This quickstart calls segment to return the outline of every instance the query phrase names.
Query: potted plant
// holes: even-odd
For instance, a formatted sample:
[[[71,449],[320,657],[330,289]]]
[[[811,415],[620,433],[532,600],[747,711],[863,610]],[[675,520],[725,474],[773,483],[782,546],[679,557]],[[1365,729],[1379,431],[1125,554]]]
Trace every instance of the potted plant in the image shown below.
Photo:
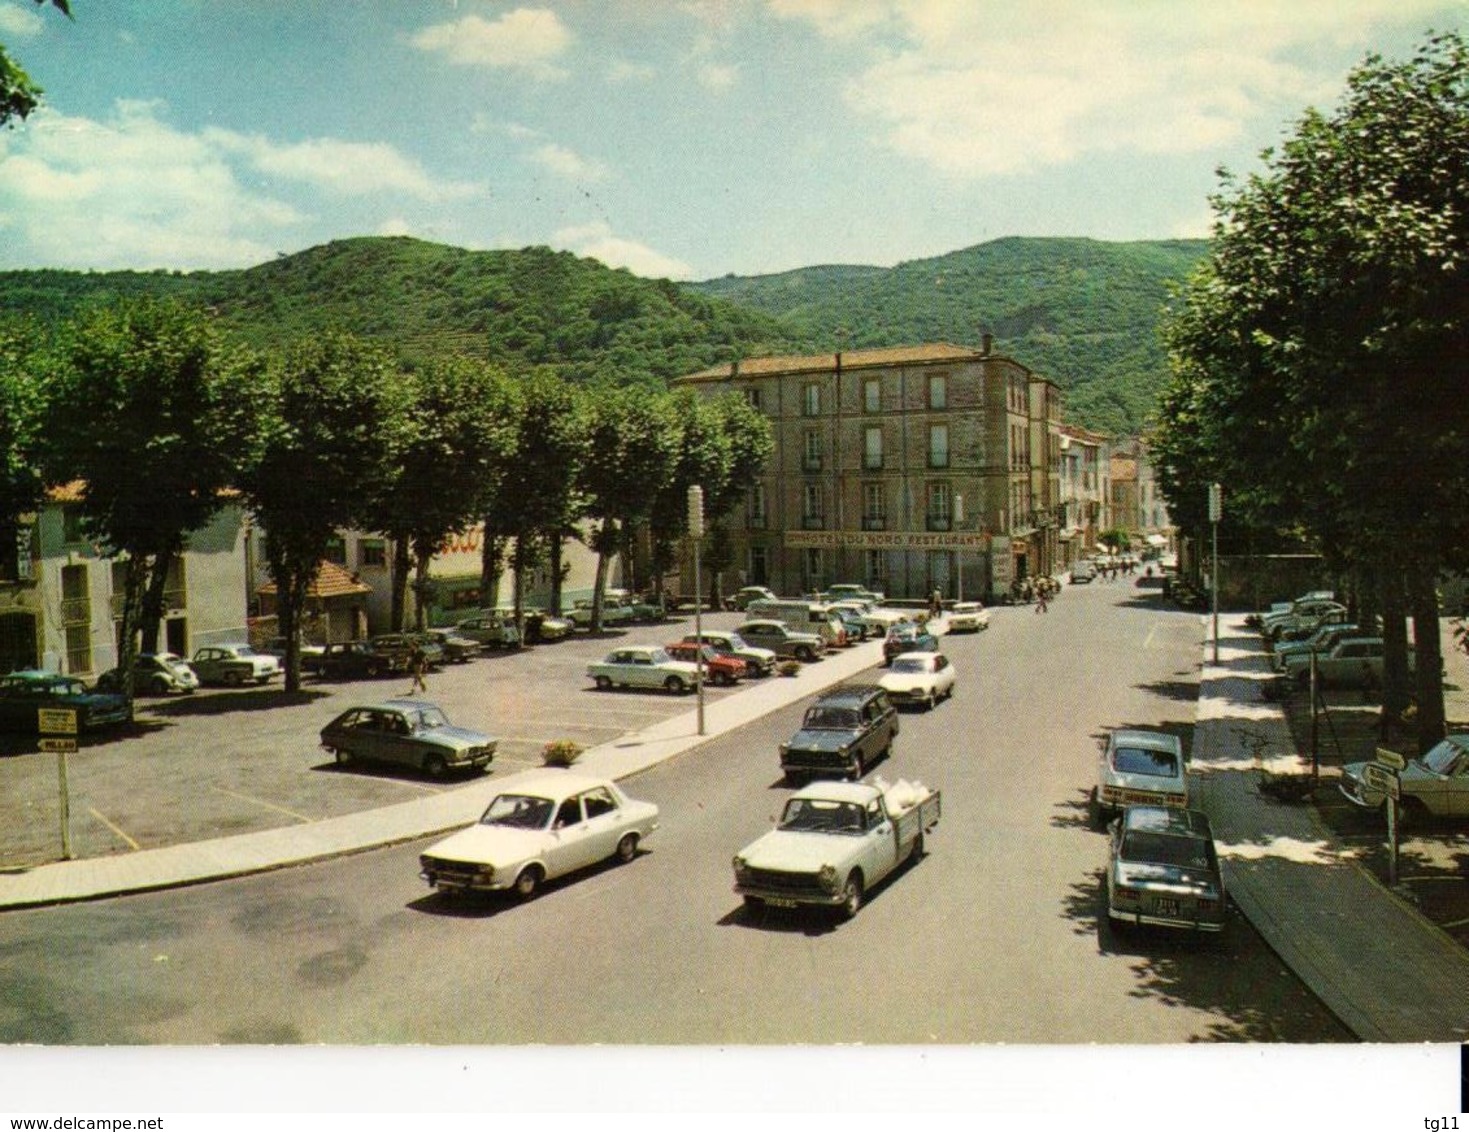
[[[798,660],[788,659],[781,662],[778,666],[778,671],[781,676],[793,677],[797,675],[801,668],[801,664]]]
[[[543,749],[543,765],[550,767],[560,767],[564,768],[572,766],[584,751],[584,747],[572,740],[565,739],[548,742]]]

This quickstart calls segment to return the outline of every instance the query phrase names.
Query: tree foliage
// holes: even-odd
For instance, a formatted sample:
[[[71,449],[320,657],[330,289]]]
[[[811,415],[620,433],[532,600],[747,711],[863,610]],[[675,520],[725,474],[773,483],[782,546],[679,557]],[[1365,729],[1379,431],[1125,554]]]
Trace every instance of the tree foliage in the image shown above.
[[[1469,179],[1469,58],[1462,37],[1430,36],[1412,59],[1396,64],[1371,55],[1350,75],[1344,104],[1334,115],[1308,111],[1278,153],[1266,153],[1267,169],[1239,184],[1229,177],[1214,202],[1218,216],[1210,258],[1190,282],[1165,325],[1174,368],[1153,448],[1162,488],[1179,523],[1198,523],[1209,481],[1225,484],[1233,523],[1273,533],[1291,529],[1309,535],[1335,565],[1376,579],[1401,578],[1417,623],[1420,745],[1443,725],[1433,580],[1442,568],[1469,568],[1469,515],[1461,505],[1469,484],[1469,403],[1463,396],[1463,365],[1469,354]]]
[[[15,120],[24,120],[38,106],[43,91],[15,61],[9,57],[4,47],[0,44],[0,125],[13,125]],[[70,0],[33,0],[37,6],[49,5],[70,17]]]

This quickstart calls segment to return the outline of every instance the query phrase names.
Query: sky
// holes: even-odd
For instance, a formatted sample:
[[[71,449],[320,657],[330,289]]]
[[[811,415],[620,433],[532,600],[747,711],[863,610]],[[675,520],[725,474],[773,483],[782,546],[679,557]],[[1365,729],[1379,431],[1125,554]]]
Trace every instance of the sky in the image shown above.
[[[1463,30],[1469,0],[534,0],[71,0],[73,19],[30,0],[0,0],[0,43],[45,91],[43,108],[0,135],[0,268],[219,270],[248,267],[340,238],[398,234],[475,250],[550,245],[649,277],[695,280],[838,263],[889,266],[1011,236],[1080,236],[1112,241],[1208,236],[1219,168],[1247,174],[1311,107],[1332,111],[1351,69],[1372,52],[1403,60],[1433,31]]]

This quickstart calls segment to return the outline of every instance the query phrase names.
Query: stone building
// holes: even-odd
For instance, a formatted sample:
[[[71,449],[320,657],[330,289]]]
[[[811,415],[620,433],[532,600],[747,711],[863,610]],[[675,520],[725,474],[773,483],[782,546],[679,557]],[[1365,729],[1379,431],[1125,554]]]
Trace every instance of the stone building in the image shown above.
[[[1062,400],[1059,388],[1013,359],[995,352],[987,334],[980,350],[944,343],[807,356],[749,358],[678,378],[674,385],[712,394],[734,389],[771,418],[775,442],[773,456],[739,512],[719,520],[730,533],[736,565],[724,585],[766,584],[782,594],[818,592],[834,582],[858,582],[895,596],[920,597],[937,589],[948,598],[986,596],[1007,590],[1013,579],[1058,569],[1059,431]]]

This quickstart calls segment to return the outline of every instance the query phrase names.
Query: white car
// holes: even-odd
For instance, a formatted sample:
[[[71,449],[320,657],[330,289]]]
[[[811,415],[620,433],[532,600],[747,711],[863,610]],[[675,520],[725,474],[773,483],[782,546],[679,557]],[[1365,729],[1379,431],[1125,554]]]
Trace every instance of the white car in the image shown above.
[[[603,627],[630,624],[634,618],[634,611],[631,605],[624,604],[604,596],[601,621]],[[565,617],[578,629],[588,629],[592,627],[593,603],[591,599],[578,599]]]
[[[1119,729],[1111,732],[1101,749],[1098,784],[1092,790],[1090,807],[1093,826],[1101,828],[1125,807],[1135,805],[1186,808],[1188,804],[1187,767],[1179,737],[1166,732],[1137,729]]]
[[[603,661],[589,664],[587,674],[599,689],[607,690],[617,686],[659,688],[678,693],[692,690],[696,686],[697,666],[692,663],[673,659],[661,646],[623,646],[608,654]]]
[[[868,609],[864,616],[873,636],[884,635],[895,625],[914,621],[914,613],[908,611],[879,606]]]
[[[522,900],[533,896],[544,882],[610,859],[626,863],[634,858],[642,841],[658,828],[658,806],[628,797],[614,781],[561,770],[543,770],[506,780],[477,823],[433,845],[420,856],[421,876],[440,892],[512,890]]]
[[[1403,816],[1411,823],[1425,816],[1469,818],[1469,734],[1456,733],[1448,735],[1423,755],[1410,759],[1398,774]],[[1366,809],[1383,808],[1386,795],[1366,783],[1365,762],[1355,762],[1342,767],[1339,790],[1352,803]]]
[[[248,682],[264,684],[283,674],[277,657],[255,652],[249,645],[232,644],[199,647],[190,663],[200,682],[208,684],[242,685]]]
[[[878,682],[895,704],[924,704],[931,710],[939,700],[952,696],[956,680],[956,669],[944,654],[937,652],[910,652],[896,655]]]
[[[956,602],[949,611],[946,618],[949,633],[964,631],[977,632],[989,627],[989,611],[979,602]]]

